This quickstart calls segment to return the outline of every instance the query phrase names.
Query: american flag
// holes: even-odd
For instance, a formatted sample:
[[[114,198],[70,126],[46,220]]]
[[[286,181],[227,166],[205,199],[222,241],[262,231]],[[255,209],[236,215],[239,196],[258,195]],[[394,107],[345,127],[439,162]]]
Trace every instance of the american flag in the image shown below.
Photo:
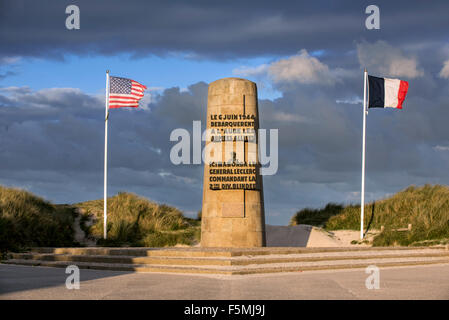
[[[125,78],[117,77],[110,76],[110,81],[109,104],[109,108],[132,107],[138,107],[138,103],[140,99],[144,96],[143,92],[147,87],[133,80]]]

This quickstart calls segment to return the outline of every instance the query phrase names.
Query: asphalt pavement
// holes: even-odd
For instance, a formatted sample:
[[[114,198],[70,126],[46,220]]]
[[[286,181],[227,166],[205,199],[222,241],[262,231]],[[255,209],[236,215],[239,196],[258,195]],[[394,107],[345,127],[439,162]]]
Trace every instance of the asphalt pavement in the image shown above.
[[[80,269],[80,289],[66,289],[66,280],[69,275],[64,268],[35,267],[0,264],[0,300],[11,299],[162,299],[217,299],[221,300],[236,299],[362,299],[449,299],[449,264],[406,267],[380,268],[380,275],[379,289],[367,289],[365,282],[370,275],[363,269],[332,271],[321,271],[241,276],[195,275],[151,273],[133,273]]]

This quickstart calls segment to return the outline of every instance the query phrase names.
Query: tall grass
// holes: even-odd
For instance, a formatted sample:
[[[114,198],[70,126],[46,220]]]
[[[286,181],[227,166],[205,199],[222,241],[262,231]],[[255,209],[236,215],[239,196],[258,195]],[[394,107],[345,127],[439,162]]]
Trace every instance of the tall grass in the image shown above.
[[[184,217],[181,211],[173,207],[157,203],[131,193],[121,192],[115,196],[108,198],[107,202],[108,208],[108,241],[102,240],[103,230],[103,200],[94,200],[73,205],[80,208],[84,211],[92,214],[97,217],[97,221],[91,228],[91,232],[95,237],[100,239],[99,244],[117,246],[125,245],[134,246],[167,246],[179,244],[192,244],[199,240],[199,233],[195,230],[199,228],[199,222],[189,218]]]
[[[49,202],[26,191],[18,189],[0,186],[0,251],[4,252],[10,250],[20,250],[27,247],[36,246],[70,246],[74,245],[73,238],[74,233],[73,224],[75,214],[72,208],[68,206],[58,205],[54,205]]]
[[[290,219],[290,225],[306,224],[311,225],[318,226],[322,227],[328,221],[330,217],[340,213],[343,209],[343,205],[332,203],[328,203],[325,208],[321,209],[316,209],[306,208],[299,211]]]
[[[380,229],[382,225],[386,229],[374,239],[373,245],[381,246],[396,245],[414,245],[430,240],[439,240],[446,241],[449,237],[449,187],[441,185],[425,185],[420,187],[411,186],[386,199],[367,204],[365,210],[364,225],[371,229]],[[335,210],[335,205],[311,212],[301,211],[291,218],[296,223],[314,222],[311,218],[307,219],[310,215],[316,214],[324,227],[329,230],[348,229],[358,230],[360,226],[360,205],[341,206],[341,210]],[[399,232],[392,229],[405,228],[408,224],[412,224],[412,230],[408,232]]]

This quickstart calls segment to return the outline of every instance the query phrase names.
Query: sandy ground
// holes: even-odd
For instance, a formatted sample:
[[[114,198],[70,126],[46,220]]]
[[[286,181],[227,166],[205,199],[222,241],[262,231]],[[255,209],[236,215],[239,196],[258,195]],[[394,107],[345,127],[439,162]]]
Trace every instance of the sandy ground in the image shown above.
[[[321,228],[308,225],[282,226],[266,225],[266,238],[268,247],[343,247],[370,246],[375,235],[378,234],[378,231],[371,231],[366,234],[364,243],[360,242],[360,232],[355,230],[346,230],[326,231]],[[95,246],[95,242],[91,239],[86,238],[84,232],[80,227],[81,214],[76,217],[74,224],[75,234],[75,240],[86,246]],[[176,245],[176,247],[190,247],[187,245]],[[357,244],[350,243],[357,240]],[[195,247],[201,246],[198,242]],[[87,222],[92,224],[92,221]]]
[[[74,222],[73,226],[75,233],[74,237],[76,241],[83,245],[90,247],[91,246],[95,246],[97,242],[91,239],[90,239],[85,236],[85,232],[81,229],[80,225],[81,215],[79,211],[78,214],[75,219]],[[90,219],[87,223],[88,225],[92,225],[93,223],[92,219]]]
[[[350,243],[355,240],[356,241],[360,242],[360,233],[359,231],[351,230],[337,230],[329,232],[337,239],[341,246],[353,246],[355,245]],[[371,244],[374,238],[380,231],[374,230],[372,231],[371,231],[366,234],[364,239],[370,243],[358,243],[357,246],[371,246]]]
[[[360,242],[360,232],[353,230],[338,230],[329,232],[320,228],[307,225],[285,226],[279,226],[267,225],[266,228],[267,246],[272,247],[284,246],[291,247],[344,247],[367,246],[371,246],[372,239],[378,233],[375,231],[370,231],[365,238],[369,243],[361,243],[354,244],[350,242],[356,241]]]
[[[80,227],[80,221],[81,217],[79,214],[75,219],[73,224],[73,228],[75,232],[74,238],[76,239],[74,240],[80,243],[83,243],[85,239],[85,233]]]

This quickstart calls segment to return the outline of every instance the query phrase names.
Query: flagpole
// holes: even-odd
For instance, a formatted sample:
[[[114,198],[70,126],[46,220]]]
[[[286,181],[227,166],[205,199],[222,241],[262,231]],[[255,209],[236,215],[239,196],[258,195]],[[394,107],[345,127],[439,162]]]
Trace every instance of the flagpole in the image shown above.
[[[366,88],[367,82],[367,71],[365,67],[364,74],[364,87],[363,110],[363,127],[362,150],[362,169],[361,192],[361,218],[360,237],[361,241],[364,237],[364,215],[365,195],[365,157],[366,125],[366,119],[367,111],[366,106],[367,86]]]
[[[105,135],[104,158],[104,239],[108,238],[107,237],[107,159],[108,131],[109,99],[109,70],[107,70],[106,73],[106,88],[105,115]]]

